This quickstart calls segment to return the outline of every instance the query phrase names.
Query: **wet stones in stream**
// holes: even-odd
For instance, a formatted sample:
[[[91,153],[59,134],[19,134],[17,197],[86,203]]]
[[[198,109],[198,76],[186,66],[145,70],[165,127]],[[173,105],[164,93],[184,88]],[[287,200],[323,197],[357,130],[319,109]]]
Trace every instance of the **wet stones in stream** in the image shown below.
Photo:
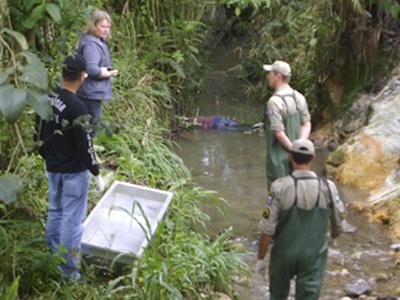
[[[354,233],[357,229],[357,228],[349,223],[345,220],[343,220],[342,225],[344,234],[345,233]]]
[[[400,243],[396,243],[398,244],[392,244],[390,247],[393,251],[398,252],[400,252]]]
[[[347,284],[346,285],[344,289],[345,292],[347,296],[352,297],[358,297],[365,294],[370,294],[371,292],[371,288],[367,281],[363,279],[359,279],[354,282]]]
[[[386,251],[378,248],[375,241],[371,240],[364,241],[364,243],[357,244],[357,247],[353,247],[343,248],[343,242],[336,241],[331,243],[328,253],[328,263],[325,275],[323,289],[320,299],[339,299],[343,300],[352,299],[365,299],[369,300],[388,299],[400,299],[394,291],[392,282],[396,281],[397,276],[395,270],[378,267],[382,264],[389,264],[392,259],[390,252],[394,252],[395,246],[386,249]],[[239,299],[260,300],[269,299],[268,272],[268,266],[265,272],[261,274],[253,272],[258,248],[258,240],[250,241],[242,237],[238,237],[233,243],[232,247],[243,254],[245,262],[248,263],[252,275],[250,279],[243,275],[239,275],[234,278],[236,285],[236,289],[240,295]],[[349,236],[354,235],[356,227],[347,223],[345,226]],[[291,286],[289,300],[294,299],[295,289],[295,283],[293,279]],[[382,286],[392,286],[392,289],[384,289],[387,291],[382,291]],[[269,262],[269,257],[267,257],[267,262]]]

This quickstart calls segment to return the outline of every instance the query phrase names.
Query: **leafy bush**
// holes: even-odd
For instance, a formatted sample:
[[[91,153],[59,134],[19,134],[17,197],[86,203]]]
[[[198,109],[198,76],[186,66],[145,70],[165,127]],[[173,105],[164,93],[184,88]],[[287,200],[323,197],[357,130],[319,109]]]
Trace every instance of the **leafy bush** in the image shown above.
[[[195,79],[201,67],[200,59],[208,28],[200,21],[206,11],[215,1],[194,1],[184,0],[177,5],[175,1],[105,1],[104,6],[112,13],[114,22],[113,39],[110,45],[114,67],[120,70],[120,76],[113,82],[114,100],[106,104],[102,125],[106,125],[106,132],[100,134],[95,141],[102,164],[115,172],[115,178],[174,191],[175,195],[168,215],[142,258],[134,263],[130,271],[114,269],[104,264],[91,263],[84,265],[83,272],[87,282],[77,285],[70,283],[61,283],[57,267],[61,258],[56,255],[51,255],[43,240],[45,218],[47,206],[47,185],[43,161],[32,152],[36,145],[32,141],[34,112],[39,113],[41,108],[33,105],[18,111],[18,117],[13,125],[6,124],[4,110],[0,116],[0,125],[7,130],[6,137],[0,137],[1,156],[7,163],[0,166],[1,174],[19,176],[24,184],[24,191],[15,204],[9,206],[0,201],[0,241],[3,246],[0,251],[1,269],[0,291],[14,293],[19,282],[18,294],[21,298],[48,299],[98,299],[102,297],[120,299],[129,295],[137,299],[159,299],[189,295],[199,298],[218,290],[232,292],[232,276],[245,268],[229,245],[230,231],[213,241],[200,230],[208,217],[199,209],[203,202],[219,202],[215,194],[198,189],[190,183],[190,174],[178,156],[172,152],[168,137],[171,117],[184,106],[183,90],[199,88]],[[43,61],[49,71],[50,86],[56,84],[62,59],[73,51],[85,18],[94,6],[100,6],[100,1],[83,2],[79,1],[18,1],[9,4],[14,28],[26,35],[27,44]],[[0,73],[4,71],[13,55],[19,55],[19,48],[14,46],[14,52],[2,57]],[[91,192],[90,201],[93,206],[96,202],[98,195]],[[10,85],[16,83],[14,79],[10,75],[6,79]],[[198,272],[198,276],[191,278],[191,271]],[[26,88],[16,84],[13,88]],[[115,132],[109,137],[111,127]]]

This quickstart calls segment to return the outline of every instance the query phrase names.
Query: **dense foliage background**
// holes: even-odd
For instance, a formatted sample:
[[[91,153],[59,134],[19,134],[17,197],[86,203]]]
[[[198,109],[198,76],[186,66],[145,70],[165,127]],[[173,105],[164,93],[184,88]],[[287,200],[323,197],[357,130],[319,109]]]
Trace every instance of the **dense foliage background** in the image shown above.
[[[237,50],[243,62],[234,69],[249,85],[247,95],[263,100],[268,97],[261,65],[282,58],[292,65],[294,73],[293,85],[305,94],[314,113],[320,120],[334,116],[336,112],[347,108],[355,93],[366,88],[373,89],[390,69],[398,48],[398,16],[400,7],[397,1],[361,0],[296,0],[247,0],[153,1],[131,0],[124,1],[32,0],[0,1],[0,176],[0,262],[0,298],[57,299],[61,298],[88,299],[155,299],[210,298],[216,290],[233,294],[233,277],[246,269],[231,245],[229,230],[217,237],[208,237],[201,229],[208,217],[199,208],[204,201],[216,205],[221,202],[216,195],[193,186],[189,172],[171,149],[170,133],[176,122],[190,107],[191,95],[201,89],[201,74],[206,64],[207,54],[216,43],[232,37],[243,41],[243,47]],[[111,12],[113,19],[113,35],[110,45],[114,67],[120,70],[120,77],[113,82],[114,100],[106,106],[100,134],[96,140],[97,151],[107,174],[122,180],[174,191],[174,200],[167,217],[143,258],[122,269],[105,262],[92,262],[83,265],[86,283],[77,286],[60,282],[56,266],[61,258],[50,254],[42,239],[47,203],[47,185],[43,162],[36,152],[37,145],[33,142],[33,121],[35,112],[45,117],[50,113],[45,99],[48,91],[58,83],[61,63],[64,57],[73,51],[91,11],[95,6]],[[90,195],[91,206],[101,196],[92,191]]]

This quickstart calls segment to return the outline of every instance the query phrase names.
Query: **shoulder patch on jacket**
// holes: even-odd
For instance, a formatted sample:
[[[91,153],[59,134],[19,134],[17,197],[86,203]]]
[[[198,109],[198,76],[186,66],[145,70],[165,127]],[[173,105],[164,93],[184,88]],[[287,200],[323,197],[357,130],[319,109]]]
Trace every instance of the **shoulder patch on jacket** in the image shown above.
[[[269,192],[266,202],[266,205],[270,206],[272,203],[274,198],[274,194],[273,192]]]
[[[262,213],[263,218],[268,219],[270,215],[270,211],[269,207],[265,207],[263,211],[263,215]]]

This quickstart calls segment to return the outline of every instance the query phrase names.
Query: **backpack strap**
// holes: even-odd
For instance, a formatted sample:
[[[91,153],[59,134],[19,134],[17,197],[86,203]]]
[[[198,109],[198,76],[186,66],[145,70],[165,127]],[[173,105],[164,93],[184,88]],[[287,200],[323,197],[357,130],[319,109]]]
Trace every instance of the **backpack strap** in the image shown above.
[[[294,183],[294,191],[295,195],[294,204],[292,204],[297,206],[298,199],[297,194],[297,184],[299,180],[318,180],[318,190],[316,203],[315,207],[319,207],[321,188],[321,183],[322,179],[320,177],[316,176],[317,177],[312,176],[298,177],[293,176],[293,174],[290,174],[290,177],[293,179]],[[332,198],[331,195],[330,198]],[[328,188],[329,190],[329,185]]]
[[[287,103],[285,99],[286,96],[289,96],[287,95],[283,95],[275,94],[272,96],[276,96],[280,98],[284,104],[285,108],[285,112],[287,115],[288,111],[288,107]]]
[[[293,88],[293,92],[292,97],[295,103],[296,107],[296,111],[299,111],[297,100],[296,96],[296,92]]]
[[[290,177],[293,179],[294,183],[294,194],[295,194],[293,206],[297,206],[298,197],[297,196],[297,186],[298,178],[297,178],[291,174],[290,173]]]
[[[285,111],[287,115],[289,111],[287,102],[285,98],[287,97],[291,97],[292,98],[294,102],[296,107],[296,111],[299,111],[298,105],[296,97],[296,93],[294,89],[293,89],[291,94],[281,94],[283,95],[277,94],[277,93],[272,96],[274,96],[280,97],[283,102],[285,106]]]

